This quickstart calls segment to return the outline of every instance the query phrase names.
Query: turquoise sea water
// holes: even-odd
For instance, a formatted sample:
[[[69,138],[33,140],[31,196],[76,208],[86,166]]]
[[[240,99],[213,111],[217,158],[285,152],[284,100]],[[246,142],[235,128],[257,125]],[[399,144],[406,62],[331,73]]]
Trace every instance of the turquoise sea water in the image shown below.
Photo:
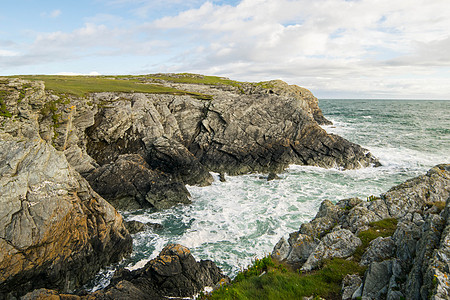
[[[300,225],[314,217],[321,202],[325,199],[336,201],[350,197],[366,198],[371,195],[379,195],[391,187],[408,179],[424,173],[431,167],[440,163],[450,163],[450,101],[374,100],[321,100],[319,104],[324,114],[334,125],[324,127],[328,132],[338,134],[370,150],[382,163],[382,167],[343,171],[335,169],[323,169],[315,167],[292,166],[280,175],[281,179],[269,182],[261,178],[261,174],[227,177],[227,182],[220,182],[216,173],[214,183],[207,187],[188,187],[192,197],[192,204],[179,206],[160,212],[142,210],[133,212],[121,212],[127,220],[162,223],[164,229],[157,231],[145,231],[134,235],[134,251],[131,257],[122,262],[125,267],[134,268],[142,266],[150,259],[155,257],[167,243],[178,243],[189,247],[196,259],[210,259],[216,262],[226,274],[232,277],[255,258],[269,254],[276,243],[282,236],[287,237],[289,233],[298,229]],[[112,270],[106,270],[99,275],[96,283],[97,287],[103,286]]]

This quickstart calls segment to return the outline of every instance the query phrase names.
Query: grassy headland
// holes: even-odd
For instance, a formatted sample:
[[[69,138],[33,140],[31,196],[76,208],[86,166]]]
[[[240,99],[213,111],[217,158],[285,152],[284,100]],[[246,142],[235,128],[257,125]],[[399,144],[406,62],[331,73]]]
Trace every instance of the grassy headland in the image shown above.
[[[58,94],[68,94],[82,97],[88,95],[89,93],[108,92],[131,92],[161,94],[188,95],[194,96],[196,98],[208,100],[212,97],[208,95],[181,90],[159,84],[148,83],[148,82],[138,79],[134,76],[69,76],[47,75],[23,75],[21,76],[10,76],[33,81],[44,81],[46,88]]]

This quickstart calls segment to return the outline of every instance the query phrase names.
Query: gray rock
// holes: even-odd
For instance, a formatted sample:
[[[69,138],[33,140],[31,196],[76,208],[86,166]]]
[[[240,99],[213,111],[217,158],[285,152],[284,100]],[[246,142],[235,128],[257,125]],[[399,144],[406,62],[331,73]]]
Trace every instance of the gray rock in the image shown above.
[[[250,172],[278,173],[292,163],[332,167],[353,168],[377,164],[377,160],[360,147],[334,135],[328,135],[317,123],[328,123],[319,109],[317,99],[307,90],[278,81],[267,82],[271,90],[260,85],[242,83],[240,87],[191,84],[173,84],[173,86],[191,92],[212,95],[212,100],[203,100],[188,96],[132,93],[117,93],[107,92],[90,94],[86,99],[73,96],[60,96],[44,90],[43,83],[31,83],[23,80],[9,79],[1,83],[0,89],[7,90],[8,94],[4,101],[11,118],[2,124],[4,132],[13,136],[29,138],[41,138],[52,144],[56,149],[64,152],[71,166],[85,177],[98,179],[98,174],[124,167],[114,165],[121,155],[138,155],[146,161],[151,171],[163,172],[170,178],[176,179],[180,184],[207,185],[213,181],[209,171],[226,172],[232,175]],[[153,201],[158,207],[161,195],[146,195],[147,201],[143,201],[141,194],[128,187],[120,197],[106,198],[122,209],[144,207]],[[187,203],[184,190],[165,191],[163,207],[177,203]],[[103,195],[107,195],[102,187],[106,181],[99,180],[99,191]],[[105,176],[104,180],[111,179],[110,186],[114,186],[114,176]],[[124,184],[129,187],[137,181],[133,179]],[[18,102],[22,94],[26,95]]]
[[[316,248],[319,243],[319,239],[303,234],[295,233],[291,233],[287,243],[284,238],[281,238],[274,248],[271,255],[273,259],[288,265],[293,269],[297,269],[307,260],[310,255]]]
[[[320,242],[314,250],[309,256],[307,260],[303,265],[301,269],[303,271],[309,271],[313,269],[317,268],[320,262],[325,259],[329,259],[334,257],[341,258],[345,258],[351,256],[359,245],[361,245],[361,240],[357,237],[350,231],[346,229],[339,229],[328,234],[323,237]]]
[[[229,278],[223,275],[219,268],[212,261],[203,261],[197,262],[187,248],[180,245],[167,245],[156,258],[147,263],[143,268],[131,272],[125,269],[116,272],[109,286],[103,290],[91,294],[89,299],[119,299],[125,297],[129,299],[161,299],[187,297],[191,297],[202,290],[206,286],[212,287],[221,281],[229,282]]]
[[[379,237],[374,240],[370,242],[370,244],[368,248],[361,258],[360,264],[365,266],[370,264],[373,262],[380,262],[387,259],[392,258],[395,253],[395,243],[391,237]]]
[[[362,288],[362,299],[385,299],[388,292],[389,282],[392,272],[392,260],[387,260],[382,262],[375,262],[371,263],[364,277],[364,282]]]
[[[391,216],[396,218],[404,216],[409,212],[413,212],[417,210],[423,210],[426,204],[438,201],[444,201],[450,196],[450,178],[448,174],[449,170],[449,165],[438,165],[431,169],[424,175],[416,177],[390,189],[389,191],[382,195],[382,197],[388,206],[389,212]]]
[[[321,204],[318,212],[311,222],[302,224],[299,231],[300,233],[309,235],[315,237],[322,237],[333,229],[333,227],[337,224],[340,217],[342,213],[342,209],[338,206],[334,205],[330,200],[324,200]]]
[[[355,274],[351,275],[349,274],[344,277],[344,278],[342,282],[342,286],[341,293],[342,300],[351,300],[353,295],[360,286],[362,282],[362,280],[360,276]]]
[[[450,282],[449,278],[450,274],[450,212],[450,198],[447,198],[446,205],[443,215],[445,219],[445,227],[441,234],[440,243],[437,249],[433,251],[431,258],[424,276],[424,285],[428,288],[423,292],[430,291],[428,292],[431,296],[431,299],[450,299]]]
[[[424,276],[430,263],[430,259],[435,249],[439,247],[441,235],[445,222],[443,218],[437,215],[429,215],[426,220],[424,225],[422,227],[422,231],[421,236],[416,245],[416,254],[412,262],[412,268],[409,273],[406,285],[406,297],[409,299],[424,299],[428,297],[432,286],[433,278],[428,278],[429,281],[427,285],[426,282],[427,278]]]
[[[277,243],[272,251],[271,256],[274,259],[280,262],[285,260],[288,256],[291,250],[291,247],[287,241],[286,241],[283,236]]]
[[[398,221],[396,230],[391,237],[373,239],[358,263],[369,266],[361,285],[348,291],[343,290],[346,298],[379,299],[448,299],[450,294],[449,284],[450,267],[450,201],[449,197],[450,179],[450,164],[434,166],[424,175],[412,179],[391,189],[380,198],[369,201],[363,201],[359,199],[343,199],[335,205],[329,201],[324,201],[314,219],[308,223],[302,225],[299,231],[291,234],[291,240],[299,239],[301,241],[314,236],[321,241],[311,253],[301,269],[307,271],[319,265],[321,260],[333,257],[346,257],[351,255],[358,244],[355,235],[369,228],[371,222],[395,217]],[[292,243],[282,239],[274,250],[281,260],[288,261],[288,256],[294,253]],[[344,231],[348,233],[349,241],[342,247],[335,235]],[[302,264],[305,255],[296,255],[297,266]],[[445,209],[441,211],[441,205],[446,200]],[[305,249],[301,247],[297,250]]]
[[[189,197],[190,195],[183,182],[165,173],[156,171],[151,168],[142,157],[136,154],[120,155],[113,163],[104,165],[91,172],[86,178],[94,189],[107,200],[117,209],[124,209],[153,208],[160,209],[170,207],[177,203],[190,203]]]
[[[18,296],[33,289],[42,287],[55,288],[65,291],[70,291],[84,283],[102,267],[119,260],[131,251],[131,238],[122,222],[122,218],[113,207],[91,189],[86,180],[70,167],[64,155],[42,140],[16,141],[10,137],[11,140],[0,140],[0,218],[0,246],[2,250],[0,256],[0,296]]]

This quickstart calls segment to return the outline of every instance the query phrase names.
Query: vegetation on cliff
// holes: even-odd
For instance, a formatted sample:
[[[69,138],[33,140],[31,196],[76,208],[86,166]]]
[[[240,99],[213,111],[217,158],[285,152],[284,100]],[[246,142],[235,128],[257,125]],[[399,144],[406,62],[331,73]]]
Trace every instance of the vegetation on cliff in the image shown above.
[[[292,269],[291,266],[274,261],[271,256],[267,256],[261,259],[256,259],[251,266],[239,273],[229,285],[224,285],[210,294],[203,294],[202,299],[299,299],[312,296],[327,299],[341,299],[342,282],[347,275],[357,274],[362,277],[368,267],[359,265],[362,254],[367,251],[370,242],[379,237],[384,237],[391,236],[394,232],[398,221],[394,219],[384,219],[382,220],[370,223],[368,229],[360,232],[357,236],[364,242],[356,250],[354,254],[350,259],[346,259],[334,257],[330,259],[323,260],[317,270],[307,272],[303,272],[299,270]]]

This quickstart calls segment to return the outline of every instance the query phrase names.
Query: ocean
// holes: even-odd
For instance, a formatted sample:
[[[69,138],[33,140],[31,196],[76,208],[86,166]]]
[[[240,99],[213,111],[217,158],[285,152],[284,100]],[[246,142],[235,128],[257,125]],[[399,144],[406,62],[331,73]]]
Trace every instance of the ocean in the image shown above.
[[[131,256],[123,261],[120,265],[133,269],[143,266],[147,261],[157,256],[167,243],[179,243],[189,248],[196,259],[211,259],[231,278],[249,265],[253,259],[268,255],[281,237],[287,238],[289,234],[314,217],[322,201],[328,199],[334,202],[351,197],[358,197],[362,199],[385,192],[391,187],[413,177],[423,174],[435,164],[450,163],[450,101],[406,100],[356,100],[328,99],[318,101],[324,115],[335,124],[323,127],[327,132],[339,135],[370,150],[381,161],[382,167],[353,170],[343,170],[293,165],[279,175],[281,179],[267,182],[263,174],[252,174],[240,176],[227,176],[227,182],[220,182],[217,174],[213,174],[215,181],[210,187],[189,186],[192,204],[179,206],[159,212],[144,210],[121,212],[125,219],[163,224],[163,228],[141,232],[134,235],[134,250]],[[105,286],[113,271],[112,267],[99,273],[94,284],[94,290]]]

